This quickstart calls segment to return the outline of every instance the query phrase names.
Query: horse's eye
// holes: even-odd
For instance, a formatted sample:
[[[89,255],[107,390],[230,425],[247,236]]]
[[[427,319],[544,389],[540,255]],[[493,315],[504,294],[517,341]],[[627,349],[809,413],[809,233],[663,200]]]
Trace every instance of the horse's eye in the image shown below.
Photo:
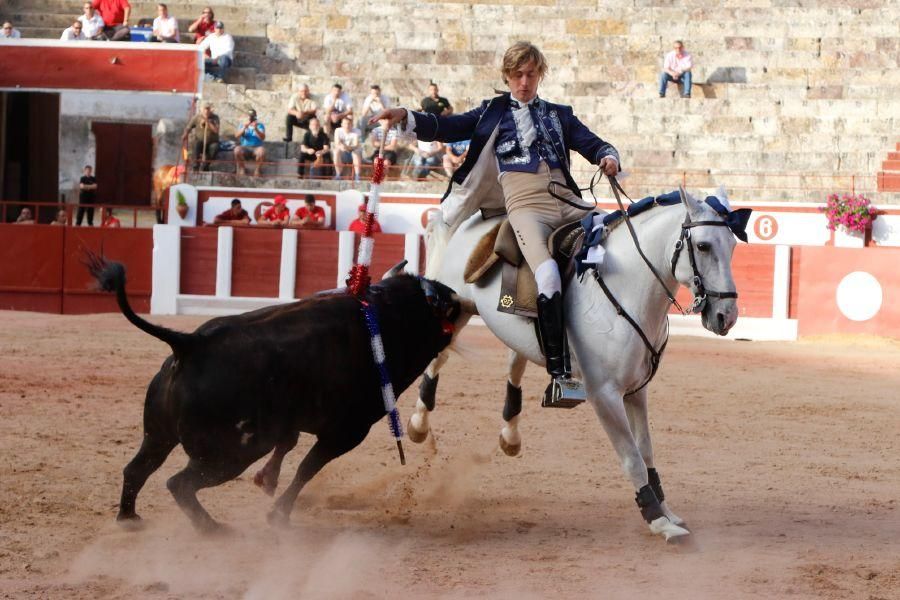
[[[710,250],[712,245],[708,242],[699,242],[697,245],[697,249],[702,252],[706,252]]]

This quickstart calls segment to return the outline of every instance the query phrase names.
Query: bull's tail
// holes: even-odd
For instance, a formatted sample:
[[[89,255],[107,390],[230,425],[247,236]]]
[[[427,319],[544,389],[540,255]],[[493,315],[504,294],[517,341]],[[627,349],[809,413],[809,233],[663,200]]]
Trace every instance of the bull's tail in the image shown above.
[[[168,344],[176,355],[182,354],[188,347],[191,336],[185,333],[172,330],[149,322],[137,315],[131,307],[128,301],[125,289],[126,283],[126,276],[125,267],[121,263],[108,261],[102,256],[89,251],[85,251],[85,258],[83,262],[97,282],[100,289],[107,292],[115,292],[119,308],[128,321],[146,333]]]
[[[441,211],[433,211],[425,229],[425,236],[426,260],[425,277],[431,279],[437,280],[441,270],[445,252],[450,236],[450,227],[444,220]]]

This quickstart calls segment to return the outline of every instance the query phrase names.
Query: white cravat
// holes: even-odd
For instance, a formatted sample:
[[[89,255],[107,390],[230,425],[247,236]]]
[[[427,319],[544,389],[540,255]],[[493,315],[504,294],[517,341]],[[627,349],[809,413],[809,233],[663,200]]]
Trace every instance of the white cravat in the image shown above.
[[[523,142],[525,148],[529,148],[535,140],[537,135],[533,121],[530,113],[529,106],[537,99],[537,95],[527,103],[517,100],[513,95],[512,99],[519,103],[520,107],[511,109],[513,116],[519,135]]]

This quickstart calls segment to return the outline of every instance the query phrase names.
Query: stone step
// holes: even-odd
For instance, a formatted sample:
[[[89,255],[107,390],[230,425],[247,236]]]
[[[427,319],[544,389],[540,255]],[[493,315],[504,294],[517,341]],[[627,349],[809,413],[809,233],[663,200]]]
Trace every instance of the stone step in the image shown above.
[[[879,192],[900,192],[900,173],[886,173],[882,172],[877,174],[877,188]]]
[[[78,15],[54,13],[35,12],[19,12],[3,17],[14,23],[21,32],[24,28],[51,29],[56,32],[56,38],[60,35],[64,29],[72,24]],[[235,38],[251,36],[266,38],[266,27],[264,23],[259,23],[235,20],[232,26],[226,24],[226,28]],[[189,19],[178,19],[182,39],[193,40],[193,35],[187,31],[193,21]],[[135,25],[140,18],[145,18],[135,14],[137,18],[133,19]]]
[[[900,161],[900,144],[897,144],[897,147],[898,151],[896,152],[888,152],[888,160],[891,161]]]
[[[882,162],[882,169],[885,171],[900,171],[900,159],[895,160],[887,160]],[[892,154],[898,154],[896,153],[889,153]]]

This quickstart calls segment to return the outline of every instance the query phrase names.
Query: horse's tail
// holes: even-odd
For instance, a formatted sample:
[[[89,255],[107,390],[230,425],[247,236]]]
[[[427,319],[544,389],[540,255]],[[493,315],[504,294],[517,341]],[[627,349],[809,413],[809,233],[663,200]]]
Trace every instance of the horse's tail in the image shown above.
[[[444,220],[441,211],[433,211],[426,227],[424,237],[425,237],[426,259],[425,277],[431,279],[437,279],[441,269],[446,248],[450,238],[450,229],[448,224]]]

